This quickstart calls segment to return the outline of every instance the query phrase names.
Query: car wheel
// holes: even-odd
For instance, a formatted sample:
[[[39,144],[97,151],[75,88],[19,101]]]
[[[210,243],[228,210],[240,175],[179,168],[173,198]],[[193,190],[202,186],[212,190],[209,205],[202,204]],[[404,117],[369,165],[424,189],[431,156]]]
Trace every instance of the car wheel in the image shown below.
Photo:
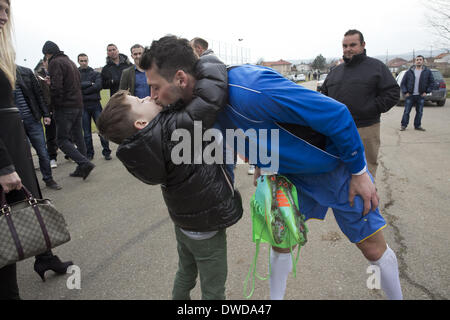
[[[446,99],[439,101],[435,104],[437,104],[437,106],[441,106],[441,107],[445,105],[446,101]]]

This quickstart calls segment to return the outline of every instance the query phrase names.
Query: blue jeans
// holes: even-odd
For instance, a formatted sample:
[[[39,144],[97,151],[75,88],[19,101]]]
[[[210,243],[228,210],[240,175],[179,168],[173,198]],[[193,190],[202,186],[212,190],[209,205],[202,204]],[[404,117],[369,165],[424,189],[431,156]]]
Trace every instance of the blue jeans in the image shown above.
[[[401,126],[406,127],[408,126],[410,113],[412,109],[413,105],[415,105],[416,113],[414,120],[414,127],[417,128],[421,127],[421,121],[423,113],[424,101],[424,97],[423,97],[419,95],[412,95],[408,97],[407,97],[405,101],[405,106],[403,116],[401,122]]]
[[[40,121],[38,121],[31,115],[24,117],[23,122],[25,130],[31,144],[36,151],[39,161],[39,165],[44,181],[48,181],[53,179],[50,164],[50,158],[46,146],[46,142],[43,127]]]
[[[82,122],[84,135],[84,139],[86,146],[86,152],[88,157],[94,157],[94,149],[92,139],[91,118],[96,123],[102,111],[101,105],[99,102],[95,104],[85,104],[82,118],[83,116]],[[103,156],[108,156],[112,153],[109,147],[109,142],[100,136],[101,144],[103,148],[102,152]]]

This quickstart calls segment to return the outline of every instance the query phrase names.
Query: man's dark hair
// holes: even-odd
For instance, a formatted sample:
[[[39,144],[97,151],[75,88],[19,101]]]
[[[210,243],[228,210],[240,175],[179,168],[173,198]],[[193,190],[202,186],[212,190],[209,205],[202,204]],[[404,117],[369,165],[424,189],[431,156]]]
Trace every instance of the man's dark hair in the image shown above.
[[[358,30],[354,29],[351,29],[347,31],[344,35],[344,37],[353,35],[357,34],[359,35],[360,43],[361,44],[365,43],[364,42],[364,37],[362,33]]]
[[[129,94],[129,92],[125,90],[120,90],[112,96],[100,115],[97,122],[97,127],[101,136],[117,144],[121,144],[126,138],[130,137],[138,131],[133,125],[134,121],[132,116],[131,105],[126,102],[125,99]]]
[[[417,55],[416,58],[417,58],[421,57],[425,62],[425,58],[421,55]]]
[[[150,47],[146,47],[140,61],[140,67],[145,70],[151,69],[154,63],[158,69],[158,73],[168,81],[171,81],[178,70],[182,70],[190,75],[195,76],[194,69],[198,59],[191,46],[188,40],[183,38],[179,38],[175,36],[165,36],[158,40],[153,41]]]
[[[141,48],[144,49],[144,47],[143,46],[139,44],[137,44],[133,45],[130,49],[131,54],[132,52],[132,50],[137,48]]]
[[[83,53],[80,53],[77,58],[77,61],[79,61],[79,58],[82,57],[87,57],[87,54]]]
[[[191,40],[194,46],[200,45],[198,46],[202,47],[205,50],[209,49],[208,48],[208,42],[205,40],[201,38],[197,37]]]
[[[111,43],[107,45],[107,50],[110,46],[114,46],[117,50],[117,46],[115,44]]]

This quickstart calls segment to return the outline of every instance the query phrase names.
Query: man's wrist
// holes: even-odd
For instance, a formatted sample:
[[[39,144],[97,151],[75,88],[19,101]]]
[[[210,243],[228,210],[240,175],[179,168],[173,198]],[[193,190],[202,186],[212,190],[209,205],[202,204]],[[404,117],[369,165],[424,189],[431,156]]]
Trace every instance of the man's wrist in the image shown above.
[[[354,175],[358,176],[362,175],[367,172],[367,166],[363,166],[365,167],[360,171],[356,173],[352,173],[352,175]]]

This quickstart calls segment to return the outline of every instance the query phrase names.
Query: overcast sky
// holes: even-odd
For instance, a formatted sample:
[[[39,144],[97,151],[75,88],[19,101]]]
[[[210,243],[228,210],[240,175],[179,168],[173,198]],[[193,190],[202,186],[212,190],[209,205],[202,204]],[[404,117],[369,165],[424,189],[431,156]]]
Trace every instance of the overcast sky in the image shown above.
[[[345,31],[352,28],[359,29],[365,36],[367,53],[372,56],[407,52],[422,49],[430,50],[436,42],[426,26],[425,9],[420,0],[348,0],[344,1],[328,0],[223,0],[170,0],[160,1],[138,0],[11,0],[15,29],[17,63],[33,68],[42,56],[42,47],[46,40],[53,40],[74,62],[81,51],[89,55],[91,66],[97,67],[105,65],[107,43],[116,43],[120,52],[130,56],[129,48],[136,43],[146,45],[168,33],[191,39],[197,35],[213,42],[216,50],[220,40],[222,52],[226,44],[230,51],[231,46],[249,48],[241,51],[244,56],[250,54],[251,63],[263,57],[264,61],[315,58],[319,53],[328,58],[341,56],[341,42]]]

